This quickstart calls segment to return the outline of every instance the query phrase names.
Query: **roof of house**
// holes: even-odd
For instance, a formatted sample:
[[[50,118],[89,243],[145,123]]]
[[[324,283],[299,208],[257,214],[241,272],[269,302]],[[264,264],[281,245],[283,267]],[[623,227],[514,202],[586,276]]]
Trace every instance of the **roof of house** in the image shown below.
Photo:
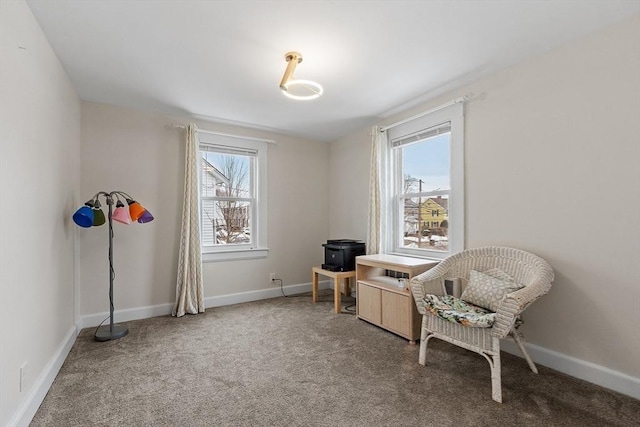
[[[427,199],[428,200],[423,203],[426,203],[430,200],[442,207],[445,210],[449,209],[448,208],[448,198],[443,198],[440,196],[436,196],[438,197],[431,197]]]
[[[224,182],[228,185],[230,184],[230,180],[223,173],[204,158],[202,158],[203,163],[202,164],[203,171],[211,175],[218,181]]]

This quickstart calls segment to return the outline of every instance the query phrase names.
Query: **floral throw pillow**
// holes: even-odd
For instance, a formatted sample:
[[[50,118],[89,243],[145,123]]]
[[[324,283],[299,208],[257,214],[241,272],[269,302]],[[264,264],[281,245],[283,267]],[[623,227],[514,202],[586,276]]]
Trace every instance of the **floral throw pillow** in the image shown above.
[[[470,273],[470,278],[467,286],[461,296],[461,299],[474,305],[488,309],[492,311],[496,311],[500,303],[507,294],[522,288],[523,285],[516,283],[513,278],[496,268],[481,272],[473,270]]]

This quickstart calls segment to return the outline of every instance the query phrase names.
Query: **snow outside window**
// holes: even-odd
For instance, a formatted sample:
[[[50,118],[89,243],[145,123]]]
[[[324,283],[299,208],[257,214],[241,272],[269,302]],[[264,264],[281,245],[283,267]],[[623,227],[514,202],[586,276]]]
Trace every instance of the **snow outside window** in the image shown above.
[[[216,261],[265,257],[267,253],[266,202],[266,143],[216,135],[200,134],[200,179],[201,236],[203,261]]]
[[[423,116],[388,130],[388,135],[391,163],[390,185],[393,195],[389,217],[391,222],[392,235],[387,247],[391,252],[406,255],[434,258],[443,258],[464,248],[463,129],[463,105],[457,104],[431,114]]]

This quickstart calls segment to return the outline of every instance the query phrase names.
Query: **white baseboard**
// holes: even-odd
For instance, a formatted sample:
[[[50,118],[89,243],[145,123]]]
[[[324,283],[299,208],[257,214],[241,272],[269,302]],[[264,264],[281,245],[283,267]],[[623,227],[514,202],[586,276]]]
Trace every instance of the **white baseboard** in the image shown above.
[[[59,347],[36,380],[29,391],[27,396],[7,425],[8,427],[19,426],[19,427],[28,426],[39,408],[70,351],[74,343],[78,333],[76,326],[72,326],[65,336]]]
[[[208,297],[204,300],[206,308],[236,304],[246,302],[273,298],[282,296],[282,291],[287,295],[291,295],[303,293],[311,291],[311,283],[304,283],[306,284],[291,285],[283,286],[282,290],[278,287],[274,287],[262,290],[247,291],[238,293],[212,297]],[[328,289],[329,281],[321,281],[317,284],[319,289]]]
[[[279,286],[265,289],[255,290],[213,297],[205,297],[204,302],[206,308],[216,307],[272,298],[282,296],[282,292]],[[174,304],[171,303],[157,305],[118,310],[114,310],[114,319],[116,323],[167,315],[171,314]],[[93,314],[81,316],[79,329],[98,326],[103,320],[109,316],[108,312]],[[302,283],[304,284],[287,285],[282,288],[287,296],[311,291],[311,283]],[[321,281],[319,284],[319,289],[328,289],[329,281]]]
[[[608,368],[529,343],[524,343],[529,354],[535,363],[548,367],[571,376],[615,391],[632,397],[636,399],[640,399],[640,379]],[[501,349],[506,352],[517,356],[524,357],[514,342],[510,340],[503,340],[501,343]]]
[[[114,311],[114,323],[118,323],[123,322],[148,318],[166,315],[171,313],[173,306],[174,305],[170,303],[156,305],[117,310]],[[80,329],[90,327],[96,327],[109,316],[109,312],[104,312],[93,314],[80,316]],[[108,320],[103,324],[108,324]]]

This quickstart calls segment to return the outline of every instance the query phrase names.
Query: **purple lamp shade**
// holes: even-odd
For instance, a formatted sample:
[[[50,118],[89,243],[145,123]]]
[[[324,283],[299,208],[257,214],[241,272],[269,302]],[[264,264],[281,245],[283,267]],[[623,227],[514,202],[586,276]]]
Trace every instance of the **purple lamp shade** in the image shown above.
[[[73,220],[78,226],[86,228],[93,226],[94,220],[94,214],[92,208],[88,205],[84,205],[75,212],[73,216]]]
[[[152,214],[147,210],[145,209],[142,215],[138,218],[138,222],[141,223],[146,223],[151,222],[154,218]]]
[[[113,220],[127,225],[131,223],[131,218],[130,218],[128,210],[123,207],[116,207],[112,215]]]

